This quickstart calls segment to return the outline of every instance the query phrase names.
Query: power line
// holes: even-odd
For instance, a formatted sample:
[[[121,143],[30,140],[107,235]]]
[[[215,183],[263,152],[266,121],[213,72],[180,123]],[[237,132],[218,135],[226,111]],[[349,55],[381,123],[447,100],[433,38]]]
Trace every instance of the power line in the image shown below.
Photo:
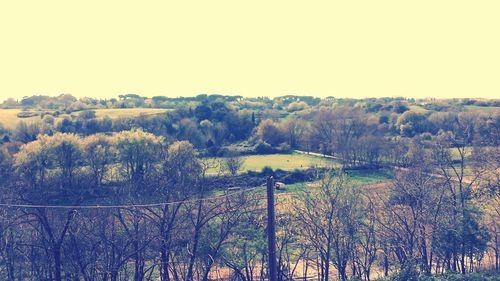
[[[216,200],[225,198],[251,191],[261,187],[259,186],[254,187],[233,192],[224,195],[202,198],[186,200],[169,202],[154,203],[148,204],[139,204],[117,205],[42,205],[22,204],[18,204],[0,203],[0,207],[23,208],[35,208],[58,209],[100,209],[123,208],[137,208],[160,207],[184,203],[190,203],[195,202]]]

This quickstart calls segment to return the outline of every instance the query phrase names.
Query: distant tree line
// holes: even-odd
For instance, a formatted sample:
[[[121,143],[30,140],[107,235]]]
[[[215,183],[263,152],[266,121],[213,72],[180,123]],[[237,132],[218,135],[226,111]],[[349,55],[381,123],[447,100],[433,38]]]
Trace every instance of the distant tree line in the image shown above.
[[[424,109],[429,103],[415,103],[410,100],[396,99],[368,99],[362,100],[320,99],[308,97],[286,96],[273,99],[263,98],[244,98],[236,96],[200,95],[192,98],[167,98],[176,102],[175,109],[164,113],[112,119],[108,117],[97,118],[95,113],[92,109],[54,116],[49,113],[42,113],[40,120],[35,122],[20,122],[15,130],[9,130],[0,124],[0,135],[3,143],[10,141],[17,141],[24,143],[35,140],[38,134],[52,134],[59,132],[86,135],[117,132],[136,128],[165,137],[170,140],[187,140],[206,155],[223,155],[235,150],[241,153],[268,153],[297,149],[339,156],[345,160],[347,165],[361,165],[376,166],[383,162],[392,162],[401,160],[398,145],[410,142],[413,138],[429,140],[443,133],[450,132],[455,133],[460,124],[468,120],[476,137],[476,145],[489,146],[497,146],[499,142],[500,115],[498,110],[484,111],[462,109],[460,101],[450,102],[454,107],[438,111]],[[65,104],[70,104],[71,96],[62,95],[56,98],[47,99],[39,96],[29,97],[41,103],[56,99]],[[136,99],[138,95],[124,95],[121,99]]]

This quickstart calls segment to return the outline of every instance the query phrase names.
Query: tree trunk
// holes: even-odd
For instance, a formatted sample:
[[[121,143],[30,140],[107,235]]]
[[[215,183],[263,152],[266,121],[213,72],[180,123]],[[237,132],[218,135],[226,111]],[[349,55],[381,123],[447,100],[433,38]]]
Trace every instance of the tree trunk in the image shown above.
[[[388,257],[386,252],[384,255],[384,276],[386,277],[388,276],[389,268],[389,262]]]
[[[192,281],[193,279],[193,270],[197,252],[200,235],[201,229],[201,223],[202,201],[200,200],[198,204],[197,217],[195,228],[195,231],[193,241],[193,245],[191,251],[191,255],[188,267],[186,278],[187,281]]]
[[[53,252],[54,264],[54,272],[55,276],[54,277],[55,281],[62,281],[61,264],[61,259],[60,246],[54,246]]]
[[[161,257],[161,262],[162,270],[161,277],[161,281],[168,281],[170,280],[169,275],[169,259],[166,244],[165,246],[163,241],[162,246],[162,247],[160,251]]]
[[[113,270],[110,275],[110,280],[113,281],[117,281],[118,279],[118,272],[114,270]]]

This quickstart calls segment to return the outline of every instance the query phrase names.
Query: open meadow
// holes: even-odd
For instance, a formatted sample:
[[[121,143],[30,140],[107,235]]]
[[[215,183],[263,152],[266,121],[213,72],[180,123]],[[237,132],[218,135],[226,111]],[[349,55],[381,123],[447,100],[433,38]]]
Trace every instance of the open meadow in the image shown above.
[[[241,156],[243,163],[239,170],[240,173],[248,171],[260,171],[265,167],[269,167],[274,170],[279,169],[287,171],[291,171],[297,169],[301,170],[311,168],[337,168],[341,166],[336,160],[311,155],[295,153],[287,154],[281,153],[283,154],[255,155]],[[224,157],[212,158],[206,158],[207,161],[219,161],[223,162]],[[210,174],[215,174],[219,171],[219,167],[210,168],[208,172]]]

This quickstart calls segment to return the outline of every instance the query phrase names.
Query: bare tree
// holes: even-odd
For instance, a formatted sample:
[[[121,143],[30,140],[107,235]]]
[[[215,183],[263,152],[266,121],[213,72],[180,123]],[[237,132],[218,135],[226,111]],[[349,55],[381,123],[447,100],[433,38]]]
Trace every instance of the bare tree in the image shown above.
[[[330,279],[330,264],[334,265],[338,272],[340,280],[347,280],[347,267],[354,247],[355,247],[357,232],[362,219],[360,209],[361,199],[358,194],[348,182],[346,176],[341,175],[337,176],[326,174],[321,183],[321,186],[317,194],[306,193],[299,199],[299,203],[294,211],[302,225],[303,230],[300,234],[307,238],[311,245],[318,253],[321,259],[320,268],[320,279],[326,281]]]
[[[242,157],[240,157],[238,153],[233,152],[231,153],[226,154],[223,160],[222,167],[229,172],[229,174],[233,176],[237,175],[238,171],[243,167],[244,161]]]

